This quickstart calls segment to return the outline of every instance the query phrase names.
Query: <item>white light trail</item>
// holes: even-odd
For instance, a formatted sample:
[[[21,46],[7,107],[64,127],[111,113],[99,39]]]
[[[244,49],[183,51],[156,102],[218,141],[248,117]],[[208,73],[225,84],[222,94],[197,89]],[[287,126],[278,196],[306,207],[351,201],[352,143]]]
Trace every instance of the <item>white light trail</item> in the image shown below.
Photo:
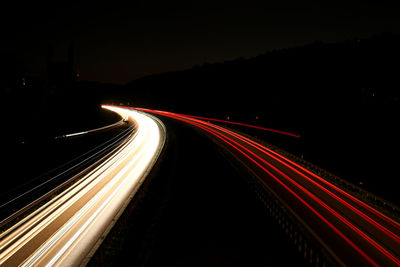
[[[102,106],[117,113],[123,117],[136,122],[137,130],[129,136],[125,143],[115,151],[105,160],[92,170],[31,214],[6,230],[0,236],[0,265],[21,265],[25,266],[38,265],[54,265],[67,266],[76,265],[86,261],[88,257],[99,244],[103,236],[113,222],[118,217],[139,188],[147,174],[156,161],[165,141],[165,129],[161,123],[148,115],[143,114],[134,110],[111,106]]]

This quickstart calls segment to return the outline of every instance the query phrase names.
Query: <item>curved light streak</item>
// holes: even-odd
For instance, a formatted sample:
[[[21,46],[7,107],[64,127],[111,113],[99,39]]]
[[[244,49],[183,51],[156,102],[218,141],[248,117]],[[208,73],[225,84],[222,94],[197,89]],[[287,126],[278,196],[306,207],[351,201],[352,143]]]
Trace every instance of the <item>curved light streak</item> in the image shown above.
[[[156,161],[165,141],[165,129],[162,123],[150,116],[134,110],[111,106],[102,106],[137,124],[137,130],[131,134],[121,146],[110,154],[108,158],[56,196],[8,229],[0,235],[0,265],[21,265],[25,266],[40,265],[60,265],[67,266],[76,265],[88,260],[88,256],[99,244],[112,223],[117,219],[139,188],[147,174]]]
[[[264,177],[270,177],[300,202],[334,232],[360,256],[360,260],[370,265],[377,266],[389,264],[389,265],[400,266],[399,250],[399,224],[360,200],[354,197],[320,177],[279,154],[239,134],[221,127],[190,116],[168,112],[145,109],[140,109],[160,115],[170,117],[182,121],[199,128],[225,143],[228,150],[235,151],[239,158],[246,158],[251,164],[245,163],[250,169],[259,170],[261,182],[268,185],[269,180]],[[328,248],[336,259],[340,262],[349,260],[353,261],[356,259],[347,259],[341,258],[334,253],[343,248]]]
[[[147,112],[157,112],[161,114],[164,114],[168,116],[168,114],[172,114],[176,116],[178,116],[195,119],[208,121],[212,121],[225,123],[230,124],[242,126],[270,132],[288,136],[296,138],[300,138],[302,136],[299,134],[297,134],[285,131],[269,128],[250,124],[246,123],[237,122],[228,120],[224,120],[207,117],[196,116],[184,114],[176,113],[172,113],[164,111],[147,109],[145,108],[139,108],[137,107],[134,109]]]

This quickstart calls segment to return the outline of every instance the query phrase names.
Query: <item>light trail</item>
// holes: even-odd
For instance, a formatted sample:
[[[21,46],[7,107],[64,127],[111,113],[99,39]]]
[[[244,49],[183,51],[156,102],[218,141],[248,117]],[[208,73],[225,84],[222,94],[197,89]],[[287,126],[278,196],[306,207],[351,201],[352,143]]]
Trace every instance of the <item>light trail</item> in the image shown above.
[[[74,133],[67,134],[60,136],[55,137],[55,139],[73,137],[78,136],[101,131],[113,128],[122,124],[123,122],[128,120],[128,116],[125,115],[123,118],[121,115],[121,120],[115,123],[101,127],[85,131]]]
[[[287,192],[304,206],[299,207],[290,196],[288,200],[283,199],[291,211],[306,224],[318,240],[322,240],[323,244],[340,263],[366,264],[375,266],[386,265],[400,266],[399,224],[377,210],[315,174],[277,153],[239,134],[207,122],[200,120],[196,117],[168,112],[145,109],[140,109],[149,112],[183,121],[201,129],[222,142],[227,149],[239,156],[246,165],[255,172],[262,182],[278,196],[285,196]],[[338,236],[327,239],[328,232],[319,229],[327,226]],[[311,213],[321,220],[316,222],[313,218],[305,219]],[[344,255],[350,254],[349,249],[354,251],[352,258]]]
[[[87,262],[89,256],[97,247],[110,226],[120,215],[126,206],[137,191],[156,160],[165,142],[165,129],[161,122],[149,116],[133,110],[111,106],[102,107],[115,112],[137,124],[137,130],[131,133],[119,147],[113,150],[105,160],[99,162],[97,166],[81,177],[64,190],[50,199],[43,205],[4,231],[0,236],[0,265],[9,266],[56,265],[71,266]]]
[[[98,146],[71,160],[60,165],[33,179],[28,181],[25,185],[41,178],[45,176],[50,177],[41,183],[32,187],[20,194],[12,198],[9,198],[4,202],[0,204],[0,209],[4,208],[16,201],[25,197],[29,197],[29,194],[34,191],[42,188],[54,180],[60,177],[64,176],[68,173],[76,169],[83,167],[83,165],[90,166],[91,163],[95,163],[100,158],[114,147],[116,147],[123,142],[129,134],[134,128],[134,126],[131,126],[117,135],[111,139]],[[52,191],[56,190],[61,187],[63,187],[71,181],[75,179],[75,177],[72,177],[55,188]],[[0,223],[1,226],[10,218],[4,218]],[[27,207],[25,207],[18,211],[18,213],[22,213]],[[53,176],[48,176],[52,174],[56,174]],[[57,173],[58,170],[62,170],[62,171]],[[13,214],[8,216],[13,217]]]
[[[176,113],[172,113],[175,115],[184,117],[208,121],[213,121],[230,124],[242,126],[256,129],[275,133],[292,137],[298,138],[302,137],[300,136],[302,135],[289,132],[260,126],[244,123],[218,119],[206,117],[197,116],[182,114]],[[144,108],[134,108],[137,110],[152,112],[156,112],[168,114],[169,112],[162,111],[158,110],[152,110]]]

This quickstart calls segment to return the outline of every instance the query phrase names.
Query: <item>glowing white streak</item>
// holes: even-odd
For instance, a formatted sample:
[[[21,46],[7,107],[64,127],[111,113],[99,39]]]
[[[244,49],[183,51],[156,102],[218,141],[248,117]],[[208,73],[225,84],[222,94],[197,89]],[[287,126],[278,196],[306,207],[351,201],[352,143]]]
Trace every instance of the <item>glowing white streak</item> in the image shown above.
[[[88,225],[94,221],[94,220],[98,215],[103,210],[122,188],[126,183],[127,179],[124,179],[107,199],[106,201],[102,202],[102,204],[90,218],[89,220],[86,220],[85,224],[74,234],[73,238],[69,239],[69,241],[64,246],[48,264],[50,266],[54,265],[56,262],[65,252],[81,234],[88,226]],[[130,165],[126,166],[124,171],[120,173],[120,178],[126,172],[128,168],[129,168],[137,162],[133,161]],[[93,205],[89,202],[87,206],[86,204],[86,209],[88,209]],[[76,215],[76,217],[83,216],[84,212],[81,213]],[[107,187],[109,187],[115,184],[116,182],[112,184],[110,182]],[[102,190],[105,191],[106,187]],[[73,226],[73,224],[70,225]]]
[[[102,167],[108,164],[116,164],[116,157],[122,157],[121,153],[117,152],[114,156],[111,157],[100,164],[95,169],[91,171],[86,175],[87,179],[82,179],[63,192],[59,195],[54,198],[40,208],[34,213],[26,217],[22,220],[17,223],[9,229],[0,235],[0,239],[4,242],[4,235],[7,238],[14,238],[16,233],[15,229],[20,228],[22,224],[31,219],[35,216],[39,219],[43,214],[38,213],[49,207],[61,198],[66,196],[68,192],[70,192],[75,189],[81,184],[81,188],[77,188],[79,190],[84,186],[93,180],[96,176],[101,174],[100,171],[104,171]],[[138,132],[132,137],[133,140]],[[8,232],[14,232],[9,235]],[[126,145],[119,150],[121,151]]]
[[[25,265],[40,264],[74,265],[82,261],[96,244],[104,232],[126,204],[127,200],[137,191],[150,168],[157,158],[164,143],[164,126],[145,115],[132,110],[114,107],[104,106],[118,113],[123,117],[128,117],[137,122],[138,128],[134,136],[130,136],[128,141],[117,151],[105,161],[63,192],[16,225],[0,235],[0,264],[5,262],[42,232],[49,228],[50,224],[59,219],[79,202],[85,201],[81,207],[66,221],[32,254],[20,261]],[[91,199],[85,200],[89,195]]]
[[[81,132],[69,134],[66,134],[65,137],[69,137],[81,135],[89,133],[87,132],[89,131],[85,131]]]
[[[87,178],[82,179],[84,182],[78,182],[66,190],[56,198],[45,206],[40,210],[34,213],[35,216],[31,215],[29,218],[31,222],[41,220],[39,219],[43,217],[47,218],[35,227],[31,227],[29,232],[19,223],[15,226],[16,230],[14,231],[2,241],[2,243],[7,241],[12,242],[17,238],[17,242],[14,242],[12,246],[9,247],[7,251],[10,251],[22,243],[27,239],[32,239],[37,232],[45,225],[54,220],[57,216],[61,215],[64,210],[70,206],[71,201],[65,202],[67,200],[71,198],[71,196],[78,194],[77,196],[80,197],[86,193],[96,185],[93,181],[98,182],[102,179],[97,179],[99,175],[104,175],[98,178],[103,178],[104,176],[109,174],[109,170],[106,168],[107,164],[117,164],[117,159],[123,156],[123,153],[117,153],[114,157],[100,165],[100,166],[86,176]],[[56,210],[50,217],[45,217],[49,210]],[[5,234],[3,232],[2,236]],[[28,220],[26,219],[24,222]]]

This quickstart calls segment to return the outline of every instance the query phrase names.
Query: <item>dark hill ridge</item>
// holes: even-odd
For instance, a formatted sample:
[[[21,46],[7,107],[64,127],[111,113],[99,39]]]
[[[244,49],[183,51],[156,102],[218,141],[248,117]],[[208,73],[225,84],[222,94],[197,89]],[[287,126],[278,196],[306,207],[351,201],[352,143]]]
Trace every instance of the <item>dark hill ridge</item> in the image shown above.
[[[399,200],[392,188],[396,188],[395,167],[400,159],[397,152],[400,148],[398,123],[400,88],[400,82],[398,78],[400,57],[400,35],[384,34],[367,39],[346,41],[341,43],[327,43],[317,42],[304,46],[273,51],[250,59],[242,59],[194,67],[188,70],[159,74],[138,79],[126,85],[122,92],[133,105],[162,109],[191,114],[224,118],[229,116],[232,120],[258,124],[263,126],[300,133],[304,136],[294,144],[286,139],[255,132],[251,133],[292,152],[338,175],[355,183],[363,182],[364,187],[399,204]]]
[[[194,67],[190,70],[173,72],[150,76],[135,80],[127,85],[136,98],[147,101],[151,99],[152,105],[178,109],[203,111],[212,109],[217,110],[248,109],[256,111],[265,110],[265,106],[284,106],[289,109],[307,111],[304,104],[321,105],[342,103],[353,106],[373,94],[386,104],[399,96],[398,88],[400,84],[395,75],[399,68],[397,63],[400,58],[400,37],[388,34],[364,40],[357,40],[340,43],[326,44],[318,42],[305,46],[273,51],[250,59],[239,59],[225,62]]]
[[[138,79],[128,84],[123,92],[135,104],[150,107],[204,115],[229,116],[233,119],[254,120],[255,116],[260,117],[260,122],[272,127],[303,132],[312,124],[321,120],[340,120],[352,124],[354,120],[368,120],[376,116],[389,122],[393,120],[392,115],[398,111],[400,91],[400,82],[398,78],[400,57],[400,36],[387,34],[364,40],[355,40],[342,43],[325,44],[318,42],[309,45],[270,52],[251,59],[242,59],[194,67],[188,70],[159,74]]]

